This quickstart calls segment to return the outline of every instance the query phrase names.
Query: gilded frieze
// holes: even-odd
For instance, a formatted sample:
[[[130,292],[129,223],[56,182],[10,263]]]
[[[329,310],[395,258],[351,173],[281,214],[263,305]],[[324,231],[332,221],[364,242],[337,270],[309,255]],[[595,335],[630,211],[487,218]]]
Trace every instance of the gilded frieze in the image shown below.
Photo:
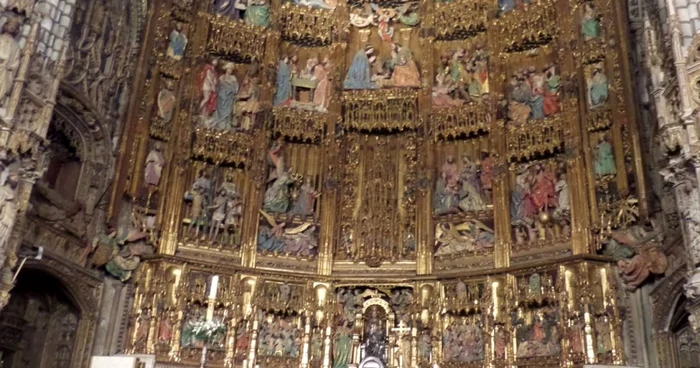
[[[412,130],[421,126],[419,115],[417,95],[416,91],[395,89],[397,90],[384,90],[370,91],[366,90],[349,92],[343,92],[343,117],[344,125],[353,130],[368,131],[399,131]]]
[[[517,52],[537,47],[551,42],[557,33],[557,13],[555,0],[544,0],[522,1],[520,5],[510,5],[510,3],[517,3],[517,1],[505,0],[499,2],[500,7],[498,17],[492,21],[491,27],[498,29],[497,34],[490,40],[502,50],[508,52]]]
[[[494,6],[493,1],[487,0],[467,1],[459,0],[457,1],[442,1],[436,2],[433,16],[434,18],[433,24],[436,31],[436,38],[439,40],[446,40],[465,39],[479,33],[486,31],[489,13],[493,10]]]
[[[214,54],[226,55],[238,62],[250,62],[254,60],[262,60],[266,42],[266,34],[262,26],[240,20],[231,21],[228,17],[205,15],[205,19],[208,21],[209,31],[206,43],[206,50]],[[264,14],[260,17],[264,18]],[[264,19],[260,21],[264,23]]]
[[[319,7],[292,4],[288,2],[281,6],[279,20],[281,34],[283,39],[310,46],[324,46],[331,43],[335,22],[333,15],[332,9],[326,9]],[[322,0],[316,2],[325,4]]]

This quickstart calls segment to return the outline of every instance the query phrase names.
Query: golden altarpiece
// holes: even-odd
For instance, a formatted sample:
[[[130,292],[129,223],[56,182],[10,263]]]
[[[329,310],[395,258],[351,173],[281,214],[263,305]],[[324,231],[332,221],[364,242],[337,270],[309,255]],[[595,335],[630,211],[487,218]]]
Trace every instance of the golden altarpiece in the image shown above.
[[[177,0],[156,5],[144,42],[146,67],[137,71],[143,83],[135,90],[141,103],[125,130],[110,213],[128,213],[156,250],[132,275],[123,264],[107,264],[110,273],[135,282],[135,299],[130,320],[128,352],[152,354],[174,366],[241,367],[423,367],[435,364],[447,367],[551,367],[625,363],[618,297],[622,288],[638,286],[651,274],[664,272],[655,243],[659,230],[647,210],[634,99],[631,88],[623,4],[614,0],[448,0],[444,1],[362,0]]]

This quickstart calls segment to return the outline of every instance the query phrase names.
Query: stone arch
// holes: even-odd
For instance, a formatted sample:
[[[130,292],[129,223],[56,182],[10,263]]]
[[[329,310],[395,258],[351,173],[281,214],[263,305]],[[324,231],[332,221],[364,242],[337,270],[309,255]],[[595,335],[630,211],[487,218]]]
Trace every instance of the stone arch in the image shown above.
[[[32,305],[37,305],[33,300],[45,300],[44,316],[42,327],[27,327],[31,333],[21,335],[21,343],[15,350],[14,368],[29,360],[33,362],[32,366],[62,360],[62,367],[89,367],[99,308],[98,300],[101,296],[101,282],[97,275],[82,269],[75,268],[51,258],[50,254],[41,261],[28,260],[22,269],[18,281],[18,286],[13,293],[13,298],[18,298],[19,306],[10,317],[34,322],[36,310]],[[60,360],[58,354],[58,348],[62,348]],[[27,349],[27,342],[31,343]],[[11,298],[10,305],[14,304]]]
[[[70,366],[85,368],[89,367],[92,353],[94,336],[96,331],[99,312],[99,302],[102,292],[102,283],[98,274],[84,269],[78,269],[67,265],[60,261],[47,257],[40,261],[28,259],[23,268],[23,272],[31,271],[41,273],[53,278],[62,286],[62,290],[74,306],[79,316],[75,334],[75,343]]]
[[[655,332],[668,332],[671,326],[675,310],[678,308],[679,302],[684,295],[684,289],[686,269],[681,266],[676,269],[665,279],[653,289],[651,297],[653,300],[654,309],[653,328]]]

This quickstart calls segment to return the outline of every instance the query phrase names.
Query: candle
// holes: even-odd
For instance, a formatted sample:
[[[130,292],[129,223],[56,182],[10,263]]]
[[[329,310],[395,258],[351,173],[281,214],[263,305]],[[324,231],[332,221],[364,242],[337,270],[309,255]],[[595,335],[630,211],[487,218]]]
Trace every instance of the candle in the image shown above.
[[[218,275],[215,275],[212,277],[212,281],[209,292],[209,298],[211,299],[215,299],[216,297],[218,285],[219,277]]]

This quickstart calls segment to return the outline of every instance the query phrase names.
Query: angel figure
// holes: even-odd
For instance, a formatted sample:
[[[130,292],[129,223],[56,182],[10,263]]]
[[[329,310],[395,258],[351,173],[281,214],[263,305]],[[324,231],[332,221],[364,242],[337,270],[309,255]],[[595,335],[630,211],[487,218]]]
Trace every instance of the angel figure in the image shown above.
[[[397,10],[395,9],[380,8],[377,4],[371,3],[370,5],[372,9],[376,14],[376,23],[378,27],[378,33],[382,41],[388,42],[392,42],[394,31],[394,27],[390,25],[391,22],[398,14]]]
[[[351,9],[350,16],[350,24],[358,28],[363,28],[368,26],[374,23],[375,16],[370,5],[366,3],[363,7],[355,7]]]

